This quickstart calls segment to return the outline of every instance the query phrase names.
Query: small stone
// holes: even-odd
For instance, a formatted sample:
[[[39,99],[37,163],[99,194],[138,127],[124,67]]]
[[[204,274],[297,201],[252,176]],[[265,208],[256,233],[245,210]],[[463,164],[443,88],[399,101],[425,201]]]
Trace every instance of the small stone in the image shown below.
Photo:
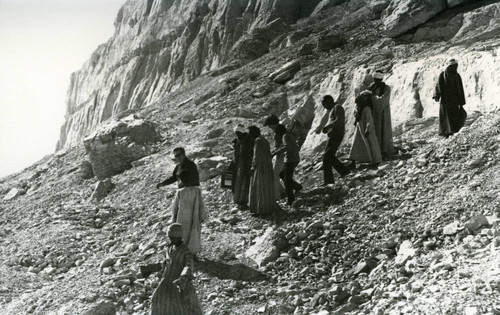
[[[477,215],[469,220],[465,225],[466,228],[472,232],[475,232],[484,226],[488,226],[489,224],[487,218],[483,215]]]
[[[131,284],[131,280],[129,279],[122,279],[114,281],[113,285],[116,287],[120,287],[124,286],[129,285]]]
[[[100,267],[101,269],[112,266],[115,264],[118,259],[119,258],[114,257],[110,257],[101,262]]]
[[[398,251],[397,256],[395,260],[395,263],[398,267],[403,265],[407,262],[406,261],[415,256],[417,250],[413,248],[413,245],[411,241],[407,240],[401,244],[401,245]]]
[[[445,235],[449,236],[454,235],[458,232],[458,229],[459,223],[455,221],[447,225],[443,228],[443,235]]]
[[[479,313],[478,314],[478,309],[475,307],[465,307],[464,310],[464,315],[478,315]]]

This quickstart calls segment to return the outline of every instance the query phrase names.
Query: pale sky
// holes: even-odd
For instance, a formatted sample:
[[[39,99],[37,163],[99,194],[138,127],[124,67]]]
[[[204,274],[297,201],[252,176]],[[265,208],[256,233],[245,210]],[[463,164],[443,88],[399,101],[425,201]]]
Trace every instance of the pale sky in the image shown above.
[[[0,0],[0,177],[16,172],[32,164],[48,154],[54,153],[61,126],[64,120],[66,95],[69,84],[70,74],[80,68],[99,44],[106,42],[112,35],[114,31],[113,23],[119,9],[126,0]]]

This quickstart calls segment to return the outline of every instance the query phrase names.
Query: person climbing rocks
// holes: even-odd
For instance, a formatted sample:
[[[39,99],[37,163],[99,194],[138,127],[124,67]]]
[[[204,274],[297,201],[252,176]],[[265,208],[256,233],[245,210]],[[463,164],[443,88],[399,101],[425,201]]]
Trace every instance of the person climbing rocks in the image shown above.
[[[279,118],[273,114],[266,118],[264,125],[270,128],[274,133],[274,150],[278,150],[283,144],[283,136],[286,134],[287,130],[285,126],[279,122]],[[285,189],[281,183],[279,175],[283,169],[285,156],[284,152],[280,152],[279,155],[272,151],[272,156],[274,157],[274,161],[273,170],[274,176],[275,190],[276,200],[279,200],[285,192]]]
[[[457,71],[458,67],[458,63],[456,59],[449,60],[447,68],[439,75],[437,83],[435,87],[433,98],[436,102],[440,102],[439,119],[439,135],[447,138],[451,135],[459,131],[464,125],[467,114],[463,107],[466,104],[463,85],[461,77]]]
[[[385,76],[381,70],[376,70],[373,76],[374,81],[368,89],[372,92],[372,102],[373,110],[372,110],[375,132],[382,156],[385,158],[390,159],[394,151],[391,115],[390,103],[391,89],[383,80]]]
[[[328,139],[323,156],[323,175],[324,185],[330,184],[334,184],[334,176],[332,170],[333,167],[340,175],[342,177],[346,176],[350,171],[336,156],[336,153],[343,139],[345,132],[345,112],[341,104],[337,104],[331,95],[325,95],[322,100],[322,106],[327,110],[324,117],[315,131],[318,135],[322,132],[328,134]]]
[[[355,99],[356,106],[355,115],[355,127],[356,125],[355,133],[351,147],[349,157],[352,160],[359,163],[367,163],[371,166],[377,166],[382,160],[380,149],[375,132],[374,124],[372,116],[372,93],[369,91],[362,91]]]
[[[193,275],[193,257],[187,245],[182,241],[183,233],[183,228],[181,224],[177,223],[172,223],[168,229],[168,236],[171,242],[167,247],[166,254],[166,259],[163,270],[162,279],[155,291],[152,298],[151,305],[151,315],[201,315],[202,311],[201,306],[194,287],[192,283]]]
[[[161,182],[156,185],[157,190],[158,189],[163,186],[178,182],[178,187],[180,188],[190,186],[200,186],[199,175],[197,167],[195,163],[186,157],[185,149],[181,147],[176,147],[178,148],[174,148],[173,153],[174,156],[173,160],[177,163],[173,171],[172,176]],[[184,170],[187,174],[186,176],[187,178],[185,182],[180,181],[179,175]]]

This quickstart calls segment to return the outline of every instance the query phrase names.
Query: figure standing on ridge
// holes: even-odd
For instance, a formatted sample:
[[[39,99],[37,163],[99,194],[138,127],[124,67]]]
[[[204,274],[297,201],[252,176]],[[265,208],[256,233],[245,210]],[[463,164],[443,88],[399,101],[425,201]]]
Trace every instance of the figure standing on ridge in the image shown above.
[[[375,132],[382,156],[390,160],[394,150],[393,145],[393,140],[391,116],[390,102],[391,88],[383,82],[384,74],[379,69],[373,74],[374,83],[370,85],[369,89],[372,93],[373,119]]]
[[[433,98],[436,102],[440,102],[439,121],[439,135],[447,137],[459,131],[464,125],[467,114],[463,108],[466,103],[461,76],[457,73],[458,63],[455,59],[451,59],[448,63],[447,68],[439,75],[437,84],[436,84]]]
[[[195,289],[192,283],[193,273],[193,257],[187,245],[183,243],[182,239],[183,231],[182,225],[178,223],[174,223],[168,227],[168,236],[171,242],[167,247],[166,254],[166,261],[163,268],[162,280],[154,292],[151,303],[151,315],[202,315],[202,310]]]
[[[332,167],[343,177],[349,173],[349,169],[336,157],[336,153],[343,139],[345,132],[345,112],[341,104],[336,104],[332,96],[330,95],[325,95],[322,100],[322,105],[327,111],[319,125],[315,131],[317,135],[322,132],[328,134],[328,139],[323,156],[323,175],[324,185],[330,184],[334,184],[334,176],[332,171]]]
[[[234,187],[233,200],[238,206],[240,210],[248,209],[249,193],[250,182],[254,141],[254,140],[246,131],[243,125],[239,124],[234,128],[236,138],[234,141],[234,160],[236,164],[236,175],[234,179]]]
[[[286,134],[287,130],[285,126],[279,122],[279,118],[273,114],[266,118],[264,125],[268,127],[273,130],[274,134],[274,149],[277,150],[283,146],[283,136]],[[271,156],[275,156],[275,159],[273,169],[275,186],[275,190],[276,200],[281,199],[281,194],[285,192],[285,188],[281,184],[279,175],[283,169],[285,156],[284,151],[277,154],[273,151]]]
[[[372,116],[372,93],[369,91],[363,91],[355,99],[356,106],[355,115],[355,124],[356,126],[355,133],[350,152],[350,159],[360,163],[368,163],[372,166],[378,165],[382,160],[380,149],[375,133],[374,124]]]

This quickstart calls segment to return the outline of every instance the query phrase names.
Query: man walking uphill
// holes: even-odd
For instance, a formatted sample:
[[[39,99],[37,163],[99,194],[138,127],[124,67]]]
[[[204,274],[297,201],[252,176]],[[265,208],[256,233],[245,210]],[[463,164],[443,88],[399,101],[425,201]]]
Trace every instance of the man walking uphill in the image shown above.
[[[322,101],[322,105],[330,114],[329,120],[327,126],[322,126],[322,124],[315,130],[318,135],[320,132],[327,133],[328,139],[323,157],[323,176],[325,185],[334,183],[334,175],[333,177],[332,167],[342,176],[349,174],[349,169],[336,157],[336,153],[343,139],[345,132],[345,113],[343,107],[335,102],[332,96],[328,95],[325,95]]]
[[[462,106],[466,104],[465,99],[462,80],[457,71],[458,63],[455,59],[451,59],[448,64],[447,68],[439,76],[435,89],[433,98],[436,102],[440,101],[439,122],[439,135],[447,137],[459,131],[463,127],[466,117],[466,113]]]
[[[178,181],[178,188],[193,186],[199,186],[199,175],[197,167],[195,163],[187,158],[185,152],[184,148],[178,147],[173,150],[174,160],[178,163],[174,169],[172,176],[162,182],[157,184],[156,187],[159,188],[166,185],[169,185],[177,181]],[[179,176],[181,172],[185,172],[186,181],[180,181],[180,176]]]

